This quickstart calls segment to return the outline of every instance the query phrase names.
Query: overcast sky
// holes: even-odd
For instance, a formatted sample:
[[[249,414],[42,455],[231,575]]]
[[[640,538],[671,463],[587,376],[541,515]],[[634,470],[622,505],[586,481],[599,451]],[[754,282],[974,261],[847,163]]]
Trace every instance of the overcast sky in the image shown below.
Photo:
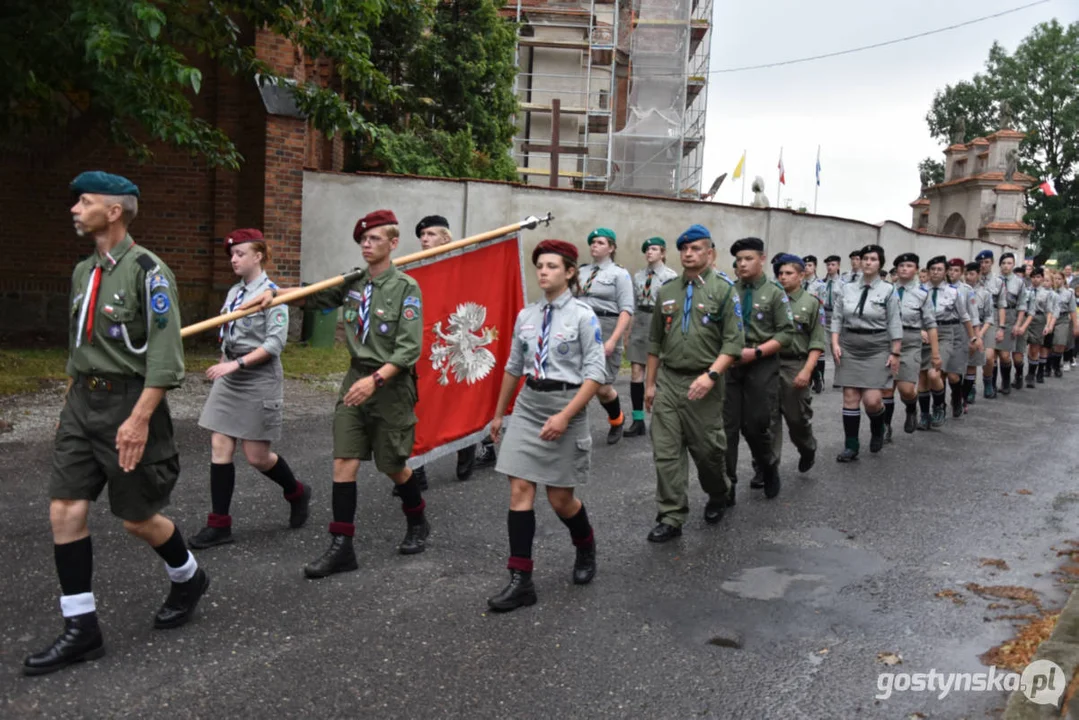
[[[1055,17],[1063,24],[1079,21],[1079,1],[1053,0],[1045,4],[966,27],[878,49],[778,68],[711,75],[702,192],[723,172],[731,174],[744,148],[747,152],[746,203],[751,200],[750,184],[756,174],[765,178],[768,198],[776,206],[777,173],[777,165],[782,145],[787,182],[781,196],[813,208],[817,144],[821,145],[822,175],[817,212],[875,223],[888,219],[910,225],[910,207],[919,192],[918,162],[928,154],[939,158],[942,147],[930,138],[924,118],[936,90],[981,71],[994,39],[1012,51],[1035,25]],[[958,23],[1027,4],[1030,0],[775,0],[758,3],[734,0],[714,0],[711,70],[799,58],[885,41]],[[715,201],[740,204],[741,181],[731,181],[729,174]]]

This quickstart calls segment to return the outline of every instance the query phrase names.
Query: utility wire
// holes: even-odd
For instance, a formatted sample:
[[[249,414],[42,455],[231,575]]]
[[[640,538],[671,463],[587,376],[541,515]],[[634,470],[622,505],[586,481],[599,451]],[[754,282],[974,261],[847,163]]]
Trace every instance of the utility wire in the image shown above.
[[[835,52],[777,62],[756,65],[727,68],[709,71],[708,75],[750,71],[785,66],[845,55],[892,45],[953,30],[1011,14],[1050,2],[1050,0],[1036,0],[1036,1],[1017,7],[956,24],[899,38]]]

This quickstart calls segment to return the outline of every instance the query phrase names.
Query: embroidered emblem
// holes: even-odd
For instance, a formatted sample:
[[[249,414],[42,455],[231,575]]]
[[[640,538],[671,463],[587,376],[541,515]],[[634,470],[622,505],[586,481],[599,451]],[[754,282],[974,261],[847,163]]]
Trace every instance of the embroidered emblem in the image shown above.
[[[445,332],[441,320],[435,323],[432,329],[437,339],[431,345],[430,358],[433,369],[439,373],[438,383],[443,386],[449,385],[451,372],[454,380],[471,385],[488,376],[495,366],[495,355],[485,347],[497,339],[498,332],[496,327],[484,327],[487,311],[485,307],[476,303],[465,303],[457,306],[456,311],[445,320]],[[409,306],[404,312],[406,317],[415,311]]]
[[[107,334],[109,338],[115,339],[119,339],[122,334],[122,326],[118,324],[111,324],[107,330]]]
[[[407,320],[414,320],[417,316],[416,311],[411,307],[407,307],[403,312],[403,317]]]
[[[379,331],[384,334],[388,332],[389,327],[386,323],[382,323],[379,327]]]
[[[357,301],[361,301],[363,296],[361,292],[356,290],[349,290],[347,294],[349,299],[353,299]]]
[[[408,307],[411,306],[420,309],[421,307],[421,303],[419,298],[415,296],[409,296],[404,299],[403,304],[404,307]]]
[[[557,350],[560,355],[566,355],[569,353],[570,347],[567,342],[562,342],[557,346]]]
[[[344,318],[345,322],[350,324],[355,322],[358,316],[358,312],[354,309],[350,308],[345,310],[344,314]]]
[[[160,288],[169,288],[169,282],[161,274],[155,274],[151,279],[149,288],[151,292]]]
[[[166,314],[170,308],[170,302],[168,297],[165,293],[159,292],[153,295],[150,302],[153,313],[161,315]]]
[[[273,323],[279,326],[283,326],[285,324],[287,317],[285,311],[279,310],[273,315],[272,320]]]

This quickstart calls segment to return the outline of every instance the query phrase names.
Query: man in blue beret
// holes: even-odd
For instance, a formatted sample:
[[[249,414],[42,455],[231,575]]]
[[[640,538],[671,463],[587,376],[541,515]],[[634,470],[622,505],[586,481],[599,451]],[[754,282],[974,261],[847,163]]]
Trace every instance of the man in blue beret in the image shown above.
[[[728,502],[730,488],[726,475],[724,457],[726,447],[722,413],[726,387],[723,375],[743,350],[743,334],[738,302],[731,281],[712,269],[713,243],[707,228],[696,224],[680,235],[676,242],[684,274],[664,284],[658,292],[650,329],[645,385],[645,408],[652,412],[652,442],[657,481],[657,524],[646,537],[650,542],[661,543],[680,537],[688,512],[688,455],[695,462],[699,481],[708,498],[703,516],[707,524],[720,523]]]
[[[172,588],[154,619],[154,628],[175,628],[189,621],[209,582],[174,523],[162,514],[179,474],[179,461],[165,394],[182,383],[184,372],[176,282],[171,270],[153,253],[135,244],[127,229],[138,213],[139,190],[128,178],[96,171],[80,174],[70,185],[77,199],[70,211],[76,234],[93,239],[96,250],[74,268],[69,313],[68,388],[55,439],[49,492],[55,563],[62,593],[60,600],[65,629],[49,648],[25,658],[24,674],[37,675],[53,672],[77,662],[98,659],[106,653],[91,585],[93,557],[88,521],[89,505],[107,488],[111,513],[121,518],[126,531],[149,544],[162,559]]]
[[[729,444],[726,459],[727,472],[733,483],[737,483],[738,439],[740,434],[745,437],[760,475],[754,477],[750,484],[753,489],[763,488],[768,499],[775,498],[780,490],[779,464],[773,450],[771,432],[773,414],[778,406],[779,384],[779,354],[782,349],[789,348],[794,338],[794,322],[786,291],[778,284],[767,280],[764,271],[766,257],[762,239],[748,236],[733,243],[729,252],[735,257],[738,279],[734,287],[735,293],[740,297],[745,336],[745,345],[739,361],[727,375],[727,395],[724,406],[724,420],[726,436]]]

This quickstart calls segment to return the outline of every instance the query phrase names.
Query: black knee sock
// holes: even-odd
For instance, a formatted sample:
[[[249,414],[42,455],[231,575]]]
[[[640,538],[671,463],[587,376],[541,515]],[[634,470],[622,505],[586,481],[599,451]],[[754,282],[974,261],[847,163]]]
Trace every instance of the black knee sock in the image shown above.
[[[965,393],[963,390],[963,385],[962,381],[957,382],[948,382],[951,389],[952,406],[962,406],[965,397]]]
[[[884,408],[884,416],[883,421],[885,425],[891,425],[892,420],[895,408],[895,401],[894,397],[887,397],[883,398]]]
[[[401,500],[402,508],[410,524],[422,524],[423,518],[424,503],[417,478],[413,474],[405,483],[397,485],[398,494]]]
[[[859,436],[861,412],[858,408],[849,409],[843,407],[842,414],[842,419],[845,437],[845,448],[857,451],[859,447],[858,434]]]
[[[1070,364],[1074,358],[1074,351],[1071,347],[1065,351],[1064,356],[1064,361]]]
[[[567,518],[559,517],[562,522],[569,530],[573,543],[578,546],[590,546],[593,542],[593,531],[583,502],[580,509],[574,516]]]
[[[92,587],[93,555],[91,537],[87,537],[70,543],[54,544],[54,558],[62,593],[68,596],[91,592]]]
[[[270,468],[262,473],[272,481],[280,486],[286,496],[295,495],[299,489],[297,481],[292,472],[290,467],[282,456],[278,455],[278,461]]]
[[[235,484],[235,466],[232,462],[220,464],[211,462],[210,472],[211,498],[212,512],[217,515],[228,516],[230,512],[230,506]]]
[[[601,406],[605,409],[611,421],[617,421],[620,417],[622,413],[619,398],[617,395],[614,399],[608,402],[601,402]]]
[[[923,414],[928,414],[930,411],[930,407],[931,393],[927,391],[919,392],[918,399],[918,403]]]
[[[1002,366],[1002,362],[998,362],[993,366],[992,383],[994,387],[998,387],[998,379],[1000,375]]]
[[[874,414],[870,414],[867,410],[866,414],[870,421],[871,435],[878,438],[884,434],[885,418],[885,411],[883,408]]]
[[[946,394],[944,389],[938,390],[932,390],[932,399],[934,408],[940,406],[944,406],[946,403]]]
[[[334,481],[332,492],[332,515],[335,523],[344,523],[350,525],[354,524],[357,501],[357,490],[356,481],[339,483]]]
[[[532,568],[532,545],[535,532],[535,510],[521,511],[509,510],[507,521],[510,549],[509,569],[531,572]]]
[[[1024,363],[1020,362],[1014,364],[1014,377],[1016,381],[1020,381],[1023,377],[1024,373]]]
[[[1001,387],[1002,385],[1010,380],[1012,367],[1011,364],[998,363]]]
[[[964,396],[969,395],[970,391],[974,388],[976,382],[977,376],[976,372],[973,374],[967,374],[964,379],[962,387]]]
[[[913,414],[917,412],[917,406],[916,401],[909,401],[903,400],[904,404],[907,414]]]
[[[630,386],[630,390],[632,409],[635,414],[644,410],[644,382],[631,382]]]
[[[184,565],[188,560],[188,551],[180,531],[178,527],[175,527],[173,534],[162,544],[154,548],[155,552],[162,558],[169,567],[178,568]]]

